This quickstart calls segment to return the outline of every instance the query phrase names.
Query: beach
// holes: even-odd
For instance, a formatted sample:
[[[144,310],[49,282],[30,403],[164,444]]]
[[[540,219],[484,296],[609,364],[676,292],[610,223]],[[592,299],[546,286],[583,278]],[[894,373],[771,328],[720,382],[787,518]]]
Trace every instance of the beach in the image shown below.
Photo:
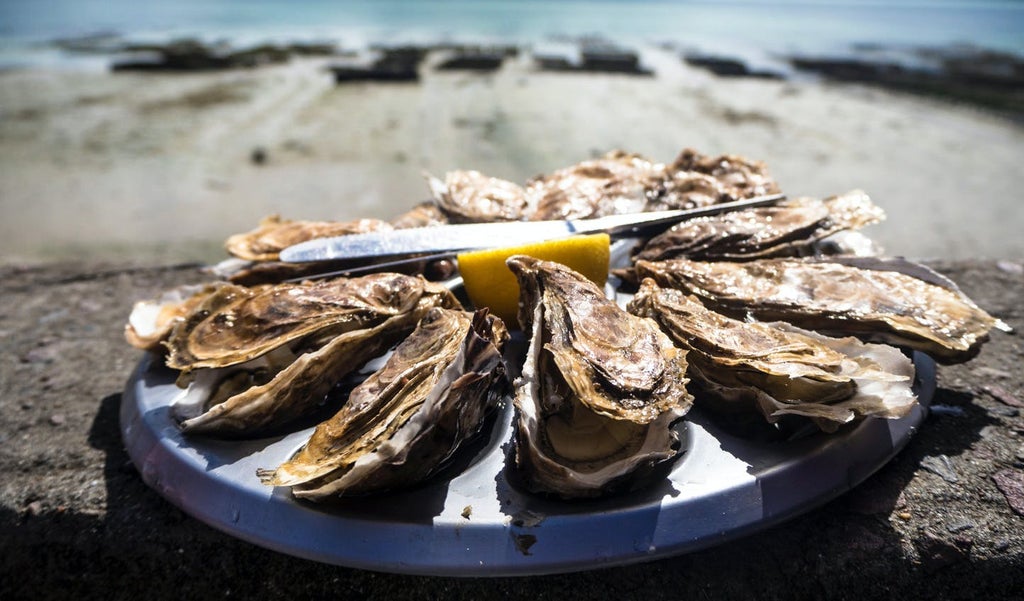
[[[684,63],[677,48],[650,44],[636,49],[650,75],[540,71],[529,52],[521,52],[493,72],[438,71],[445,50],[432,51],[421,66],[419,82],[335,83],[327,69],[333,57],[295,57],[285,63],[255,68],[171,74],[37,68],[0,71],[0,254],[7,262],[34,262],[74,258],[215,262],[227,256],[220,246],[228,235],[253,229],[262,217],[273,214],[292,219],[349,220],[364,217],[391,218],[430,196],[422,174],[469,168],[517,182],[620,148],[668,163],[685,147],[707,154],[733,153],[764,161],[787,195],[823,197],[862,188],[887,212],[887,220],[864,231],[890,255],[943,259],[1024,257],[1024,215],[1018,174],[1024,154],[1024,127],[1018,119],[977,107],[852,83],[828,83],[816,78],[725,78]]]

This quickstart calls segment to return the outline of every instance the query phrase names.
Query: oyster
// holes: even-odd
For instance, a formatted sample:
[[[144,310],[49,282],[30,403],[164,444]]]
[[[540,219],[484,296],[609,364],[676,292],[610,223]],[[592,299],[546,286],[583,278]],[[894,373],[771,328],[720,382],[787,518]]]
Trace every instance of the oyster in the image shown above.
[[[744,263],[722,262],[704,262],[677,259],[657,262],[637,261],[635,267],[639,278],[650,277],[663,287],[676,288],[695,295],[711,307],[726,313],[749,315],[765,321],[782,320],[804,328],[831,333],[853,334],[869,340],[887,342],[920,350],[945,363],[964,362],[976,355],[992,327],[1006,328],[1005,324],[986,313],[947,280],[922,266],[905,262],[792,259],[763,259]]]
[[[729,200],[767,195],[780,192],[778,185],[769,174],[766,163],[731,154],[715,156],[706,156],[692,149],[684,149],[668,168],[671,173],[700,173],[712,176],[727,188]],[[687,208],[681,205],[672,205],[676,208]]]
[[[521,220],[532,211],[529,200],[523,188],[511,182],[497,178],[487,176],[477,171],[456,171],[447,173],[444,181],[428,175],[427,180],[435,201],[443,214],[453,223],[465,223]]]
[[[580,163],[534,179],[527,184],[526,191],[536,209],[528,216],[532,220],[573,219],[599,217],[605,215],[638,212],[645,210],[649,193],[656,193],[659,183],[663,178],[663,166],[655,164],[642,156],[621,151],[613,151],[600,158]]]
[[[679,437],[670,426],[688,411],[694,399],[687,391],[685,352],[675,347],[653,321],[627,314],[593,283],[563,265],[515,255],[506,262],[519,281],[521,291],[519,321],[531,339],[521,378],[517,379],[514,401],[517,412],[514,451],[517,474],[527,489],[568,498],[599,496],[611,492],[641,488],[662,472],[679,452]]]
[[[687,149],[670,165],[656,163],[638,154],[617,150],[595,159],[589,160],[534,178],[523,187],[511,182],[487,176],[475,171],[457,171],[448,173],[444,181],[428,176],[428,182],[437,205],[454,222],[581,219],[616,214],[695,207],[778,192],[778,187],[769,176],[763,163],[732,155],[708,157]]]
[[[290,246],[313,239],[393,229],[389,223],[375,219],[361,219],[348,222],[314,221],[301,221],[285,220],[275,215],[263,219],[257,228],[249,232],[230,236],[224,246],[233,257],[220,262],[208,270],[216,276],[236,284],[250,286],[295,280],[324,273],[325,265],[316,263],[287,263],[279,261],[280,252]]]
[[[786,414],[809,416],[822,430],[832,431],[856,418],[869,416],[895,418],[904,417],[917,400],[911,389],[914,371],[912,362],[893,346],[862,343],[855,338],[833,339],[783,323],[777,324],[739,321],[707,309],[694,297],[677,290],[658,287],[652,279],[646,279],[628,306],[630,313],[654,319],[676,344],[688,351],[689,374],[707,394],[698,396],[698,403],[710,397],[725,405],[754,405],[771,422]]]
[[[417,227],[424,227],[448,224],[449,220],[435,201],[426,201],[418,204],[408,211],[396,217],[390,221],[391,225],[396,229],[405,229]]]
[[[637,260],[657,261],[675,258],[687,258],[695,260],[744,260],[766,257],[811,255],[815,243],[840,231],[860,228],[882,220],[885,214],[862,191],[855,191],[825,199],[801,198],[784,201],[774,206],[753,208],[683,221],[648,241],[636,256]]]
[[[188,386],[172,408],[185,431],[226,435],[250,435],[279,425],[314,409],[337,382],[371,358],[381,354],[407,334],[432,307],[460,307],[454,296],[443,286],[428,283],[420,278],[395,274],[376,274],[359,278],[320,281],[314,283],[277,285],[248,296],[234,295],[230,287],[209,296],[195,313],[176,327],[167,344],[170,350],[167,365],[184,371],[178,384]]]
[[[206,284],[181,286],[165,292],[155,299],[143,300],[134,304],[124,331],[125,339],[133,346],[142,350],[156,352],[165,350],[161,345],[169,336],[174,326],[183,321],[210,295],[227,284],[220,282],[213,282]],[[251,290],[237,287],[236,294],[250,294]]]
[[[225,243],[226,250],[235,257],[250,261],[277,261],[280,251],[290,246],[316,238],[329,237],[391,229],[390,225],[386,222],[375,219],[361,219],[349,222],[329,222],[284,220],[275,215],[263,219],[257,228],[249,232],[230,236]]]
[[[255,286],[301,280],[305,278],[314,278],[323,273],[329,268],[322,262],[298,263],[288,263],[274,260],[262,261],[249,261],[236,258],[228,258],[207,269],[210,273],[229,282],[243,286]]]
[[[648,194],[649,201],[645,207],[645,211],[651,211],[693,208],[780,192],[778,186],[768,173],[766,165],[762,162],[750,160],[736,155],[722,155],[715,157],[703,155],[692,149],[684,149],[674,162],[661,168],[662,174],[657,187]]]
[[[426,315],[414,332],[397,347],[384,366],[352,391],[348,401],[336,415],[318,426],[301,452],[275,470],[261,470],[258,475],[265,484],[290,487],[297,497],[319,500],[334,496],[363,494],[409,486],[433,475],[460,446],[479,432],[486,416],[509,389],[501,351],[509,335],[502,321],[482,311],[472,313],[435,308]]]

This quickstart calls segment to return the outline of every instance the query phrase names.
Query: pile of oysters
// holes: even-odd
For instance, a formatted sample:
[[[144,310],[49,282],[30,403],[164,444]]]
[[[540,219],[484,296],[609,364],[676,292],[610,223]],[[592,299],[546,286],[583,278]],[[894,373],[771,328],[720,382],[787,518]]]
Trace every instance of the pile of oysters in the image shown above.
[[[265,219],[255,230],[230,237],[225,246],[233,258],[210,270],[217,278],[135,304],[125,331],[130,344],[156,354],[180,375],[172,412],[185,436],[250,439],[289,430],[318,411],[373,358],[381,366],[352,389],[331,417],[317,425],[305,446],[284,464],[261,469],[257,475],[267,485],[290,487],[296,497],[319,500],[407,488],[431,478],[484,429],[489,417],[511,397],[514,407],[514,437],[506,467],[511,481],[531,492],[569,499],[601,496],[644,487],[665,476],[681,452],[677,426],[694,404],[724,419],[754,417],[768,429],[795,420],[829,434],[865,418],[901,418],[915,405],[913,350],[948,364],[973,358],[992,328],[1006,328],[939,274],[909,261],[879,257],[877,247],[857,230],[885,218],[882,211],[859,190],[825,199],[800,198],[684,221],[651,238],[636,240],[628,260],[613,271],[624,307],[595,284],[561,264],[515,255],[506,262],[520,284],[518,324],[505,324],[482,307],[468,308],[452,290],[457,266],[443,262],[411,263],[402,274],[384,270],[355,277],[324,277],[325,265],[281,263],[279,253],[290,245],[320,237],[453,223],[591,218],[613,214],[701,207],[781,192],[763,163],[732,155],[708,156],[685,149],[673,163],[661,163],[619,151],[538,177],[523,186],[468,170],[427,178],[433,198],[389,222],[369,218],[347,223]],[[529,343],[525,355],[509,352],[510,330],[521,330]]]

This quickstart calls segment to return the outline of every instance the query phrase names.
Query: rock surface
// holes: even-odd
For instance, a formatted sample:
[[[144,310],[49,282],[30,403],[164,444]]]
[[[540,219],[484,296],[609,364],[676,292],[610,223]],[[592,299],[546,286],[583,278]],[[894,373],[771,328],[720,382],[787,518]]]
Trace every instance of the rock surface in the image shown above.
[[[932,262],[985,308],[1015,328],[1015,333],[994,332],[978,358],[964,365],[939,367],[935,404],[960,410],[931,413],[907,447],[884,468],[848,494],[775,527],[707,550],[633,566],[530,578],[465,579],[392,575],[325,565],[276,553],[222,534],[179,511],[143,483],[122,446],[118,423],[122,389],[140,355],[122,341],[122,327],[133,302],[178,284],[198,281],[203,277],[195,266],[108,265],[90,264],[0,265],[0,469],[4,475],[0,493],[0,596],[5,599],[153,599],[202,597],[412,599],[497,597],[531,599],[601,598],[878,599],[901,598],[1006,599],[1024,588],[1024,518],[1019,513],[1024,417],[1007,411],[1024,393],[1020,364],[1024,358],[1024,276],[989,262]],[[955,480],[927,468],[941,456],[941,467],[954,466]]]

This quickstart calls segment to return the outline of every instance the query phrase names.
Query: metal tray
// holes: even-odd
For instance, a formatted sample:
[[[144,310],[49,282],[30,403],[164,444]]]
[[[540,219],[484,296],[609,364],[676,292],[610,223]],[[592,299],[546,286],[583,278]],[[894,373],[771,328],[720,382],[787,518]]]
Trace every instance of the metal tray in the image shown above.
[[[327,506],[298,501],[286,489],[264,486],[256,478],[256,469],[277,467],[305,443],[313,428],[281,436],[242,442],[183,437],[170,415],[169,405],[177,392],[174,373],[153,356],[144,356],[126,385],[120,415],[122,435],[128,452],[147,484],[186,513],[233,536],[278,551],[322,562],[380,571],[436,575],[489,576],[565,572],[634,563],[708,547],[772,525],[823,504],[855,486],[888,462],[905,444],[923,420],[935,387],[935,365],[926,355],[915,353],[916,389],[920,402],[907,417],[897,420],[869,419],[832,435],[812,434],[793,440],[768,440],[736,435],[696,408],[678,426],[685,451],[664,481],[648,490],[598,501],[560,502],[520,492],[506,479],[505,463],[512,427],[512,406],[504,406],[481,442],[428,483],[412,490],[350,500]]]

